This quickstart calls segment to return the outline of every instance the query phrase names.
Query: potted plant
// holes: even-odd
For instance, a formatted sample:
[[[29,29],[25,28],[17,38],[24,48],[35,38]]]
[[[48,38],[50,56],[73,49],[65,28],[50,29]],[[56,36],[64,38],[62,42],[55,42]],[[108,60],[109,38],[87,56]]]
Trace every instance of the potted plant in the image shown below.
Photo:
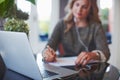
[[[25,32],[28,36],[29,32],[29,29],[28,24],[23,20],[27,20],[29,15],[27,13],[23,12],[22,11],[17,9],[17,7],[15,3],[15,0],[0,0],[0,7],[1,5],[0,10],[0,22],[2,23],[1,26],[2,28],[0,29],[7,31],[12,31],[21,32]],[[25,0],[30,2],[34,4],[35,4],[35,0]]]
[[[15,0],[0,0],[0,18],[4,18],[9,17],[13,14],[14,10]],[[35,4],[35,0],[25,0],[31,2],[33,4]]]
[[[28,36],[29,34],[29,27],[27,23],[25,22],[23,21],[25,20],[23,20],[12,18],[13,19],[8,19],[7,21],[4,25],[4,30],[7,31],[12,31],[21,32],[25,32]]]

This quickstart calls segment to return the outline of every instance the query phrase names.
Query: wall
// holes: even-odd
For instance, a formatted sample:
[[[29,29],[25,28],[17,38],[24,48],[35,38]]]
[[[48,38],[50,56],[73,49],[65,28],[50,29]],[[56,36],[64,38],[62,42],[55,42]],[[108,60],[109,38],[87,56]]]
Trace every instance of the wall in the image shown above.
[[[114,65],[120,69],[120,8],[119,10],[120,6],[120,0],[113,0],[113,23],[112,27],[113,25],[112,32],[112,39],[111,52],[111,58],[110,63],[114,64]]]
[[[32,4],[31,5],[31,11],[30,16],[28,21],[30,28],[29,38],[31,45],[32,48],[34,53],[38,52],[38,51],[40,48],[39,37],[38,36],[39,32],[38,29],[39,31],[38,23],[38,19],[37,15],[38,17],[37,10],[37,6]]]
[[[59,10],[60,6],[59,8],[60,3],[59,5],[60,1],[61,0],[52,0],[52,6],[51,17],[50,26],[49,30],[51,30],[49,32],[50,36],[52,32],[54,28],[54,27],[58,21],[59,19],[59,13],[60,15]]]
[[[65,16],[65,12],[64,9],[68,1],[69,0],[60,0],[60,14],[59,18],[63,18]]]

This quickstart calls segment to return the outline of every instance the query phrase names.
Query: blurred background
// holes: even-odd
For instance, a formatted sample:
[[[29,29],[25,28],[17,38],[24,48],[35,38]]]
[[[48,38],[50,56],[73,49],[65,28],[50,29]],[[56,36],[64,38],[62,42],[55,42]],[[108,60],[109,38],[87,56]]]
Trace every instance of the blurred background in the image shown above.
[[[24,13],[28,14],[28,19],[25,20],[29,27],[29,38],[33,51],[35,54],[39,52],[40,53],[41,53],[45,46],[49,38],[50,37],[55,25],[58,21],[59,19],[63,18],[65,14],[64,9],[65,5],[66,5],[68,0],[35,0],[35,3],[37,4],[32,4],[28,1],[30,0],[15,0],[16,5],[17,9],[23,12]],[[111,57],[109,61],[110,63],[114,65],[120,69],[120,63],[119,65],[120,57],[119,59],[120,53],[120,45],[119,40],[120,42],[120,35],[119,37],[120,31],[120,0],[99,0],[97,1],[99,8],[99,15],[102,22],[103,27],[106,33],[107,40],[111,53]],[[0,18],[0,29],[3,30],[2,28],[5,22],[5,21],[2,20],[2,18]]]

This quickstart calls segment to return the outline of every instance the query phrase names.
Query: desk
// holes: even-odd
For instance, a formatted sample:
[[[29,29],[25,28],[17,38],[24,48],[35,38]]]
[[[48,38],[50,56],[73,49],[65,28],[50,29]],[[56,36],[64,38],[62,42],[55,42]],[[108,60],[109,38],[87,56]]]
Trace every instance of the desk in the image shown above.
[[[86,68],[83,67],[81,70],[79,70],[78,76],[77,74],[76,78],[72,78],[75,80],[120,80],[119,78],[120,76],[120,74],[117,68],[112,65],[111,65],[107,63],[97,63],[99,64],[95,64],[91,65],[91,68],[90,69]],[[65,67],[64,65],[65,68],[74,69],[72,70],[76,70],[78,69],[72,66]],[[65,79],[68,80],[70,79]]]
[[[117,68],[112,65],[108,63],[100,63],[96,64],[92,64],[91,68],[87,69],[84,68],[86,67],[82,67],[82,68],[81,70],[80,67],[71,66],[65,67],[67,66],[63,66],[61,67],[68,68],[73,70],[77,70],[80,69],[78,73],[76,76],[72,76],[68,78],[69,77],[67,77],[62,80],[118,80],[120,75],[120,74]],[[4,79],[3,80],[33,80],[29,78],[20,74],[15,72],[8,69],[7,69],[5,74],[4,75]],[[41,65],[43,64],[42,62]],[[1,80],[3,79],[0,79]]]
[[[4,76],[3,80],[34,80],[30,78],[18,73],[11,70],[7,69]],[[0,80],[1,80],[1,79],[0,78]]]
[[[0,80],[33,80],[23,75],[13,71],[9,69],[7,69],[6,65],[5,65],[3,60],[1,56],[0,54]]]
[[[80,67],[72,66],[60,66],[62,67],[70,69],[77,71],[79,70],[78,74],[75,76],[74,74],[73,78],[71,75],[71,77],[66,79],[65,78],[62,80],[118,80],[120,76],[119,70],[114,66],[108,63],[99,62],[101,63],[91,64],[87,65],[90,66],[89,70],[87,67],[82,67],[78,66]],[[40,62],[40,60],[38,61],[42,64],[40,65],[44,64],[46,63]],[[41,73],[43,69],[41,67]]]

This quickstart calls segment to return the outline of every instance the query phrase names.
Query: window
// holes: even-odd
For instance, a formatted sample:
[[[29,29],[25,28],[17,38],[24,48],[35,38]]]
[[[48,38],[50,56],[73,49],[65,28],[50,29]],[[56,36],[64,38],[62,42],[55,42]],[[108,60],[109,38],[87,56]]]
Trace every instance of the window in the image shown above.
[[[38,0],[37,2],[37,6],[38,16],[39,26],[40,32],[39,37],[41,41],[46,41],[48,39],[49,29],[50,22],[51,10],[51,2],[52,4],[51,0]]]
[[[100,0],[100,18],[102,22],[103,27],[106,33],[107,40],[108,44],[111,44],[112,40],[111,42],[111,29],[112,25],[111,27],[112,19],[112,0]],[[107,3],[107,4],[106,5],[106,3]]]

